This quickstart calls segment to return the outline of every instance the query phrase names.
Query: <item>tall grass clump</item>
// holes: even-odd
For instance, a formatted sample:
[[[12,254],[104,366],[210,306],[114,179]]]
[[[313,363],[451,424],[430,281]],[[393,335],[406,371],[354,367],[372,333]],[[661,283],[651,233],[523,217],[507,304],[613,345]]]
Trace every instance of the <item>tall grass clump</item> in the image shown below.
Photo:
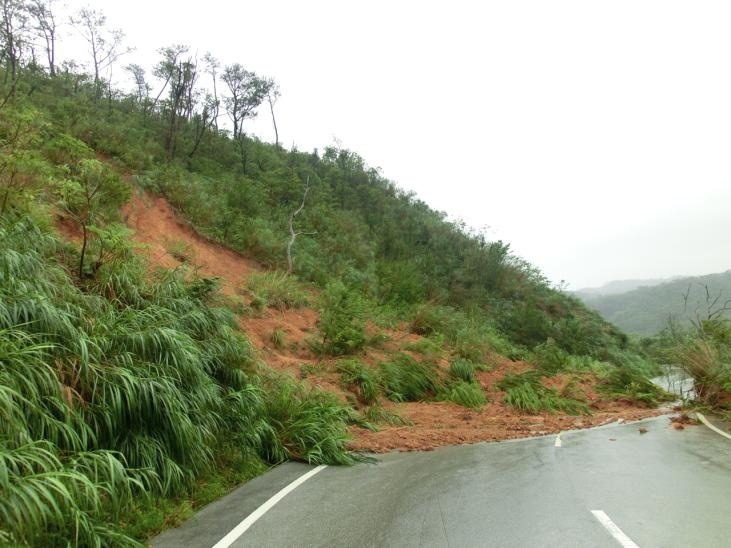
[[[454,379],[463,381],[469,383],[476,382],[475,371],[476,367],[472,362],[462,358],[456,358],[451,360],[449,365],[448,374]]]
[[[692,331],[677,335],[666,353],[670,362],[679,365],[694,381],[694,390],[696,399],[706,405],[723,409],[731,409],[731,322],[722,318],[703,321]]]
[[[444,352],[444,338],[441,334],[429,337],[423,337],[404,346],[404,350],[420,353],[426,360],[435,360],[441,357]]]
[[[340,374],[343,384],[350,389],[354,391],[361,402],[367,405],[373,404],[377,399],[380,393],[380,380],[378,376],[378,371],[367,367],[361,362],[353,359],[354,360],[341,360],[336,365],[336,371]]]
[[[287,309],[298,308],[308,305],[309,296],[302,283],[293,276],[285,272],[277,271],[252,273],[247,280],[246,287],[253,299],[263,307],[272,307],[282,311]]]
[[[405,418],[394,411],[388,409],[377,403],[375,403],[367,407],[363,412],[364,419],[372,423],[381,423],[393,426],[410,426],[414,424],[409,420]]]
[[[537,371],[530,371],[520,374],[508,374],[496,385],[500,390],[505,391],[505,403],[519,410],[532,414],[537,414],[544,411],[552,413],[557,412],[563,412],[571,415],[590,414],[589,408],[585,403],[566,397],[560,396],[556,391],[545,386],[541,382],[541,374]]]
[[[78,286],[59,257],[66,257],[66,248],[32,219],[18,215],[0,218],[0,534],[8,543],[38,545],[123,545],[136,543],[115,530],[114,521],[131,509],[134,498],[183,496],[193,488],[197,479],[212,473],[217,465],[216,455],[227,450],[275,463],[291,457],[319,463],[349,463],[354,459],[345,451],[346,423],[352,420],[352,411],[327,395],[308,391],[291,381],[258,380],[252,346],[239,332],[233,314],[217,306],[216,286],[205,279],[189,280],[179,271],[146,275],[144,266],[132,259],[105,264]]]
[[[672,397],[649,380],[644,374],[633,369],[627,366],[612,367],[599,385],[597,389],[614,398],[632,402],[651,407],[658,405],[659,402],[671,400]]]
[[[353,464],[357,458],[343,450],[348,437],[346,424],[354,420],[352,409],[341,404],[333,394],[317,389],[311,389],[284,379],[277,379],[274,383],[268,385],[264,398],[263,410],[266,421],[265,431],[261,437],[262,449],[270,462],[279,462],[290,459],[300,459],[312,464]]]
[[[475,382],[467,382],[463,380],[458,380],[450,383],[441,390],[439,394],[439,399],[452,402],[465,407],[474,408],[480,408],[488,401],[479,383]]]
[[[381,363],[379,367],[383,385],[386,396],[393,401],[420,401],[435,395],[442,385],[436,366],[430,363],[422,363],[418,362],[406,354],[398,354],[390,361]]]

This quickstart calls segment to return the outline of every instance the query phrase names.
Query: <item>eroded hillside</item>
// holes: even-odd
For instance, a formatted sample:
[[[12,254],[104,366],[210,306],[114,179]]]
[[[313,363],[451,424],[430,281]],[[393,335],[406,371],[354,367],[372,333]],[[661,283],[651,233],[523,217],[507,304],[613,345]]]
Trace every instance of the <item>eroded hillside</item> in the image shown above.
[[[123,210],[123,216],[151,266],[189,269],[193,275],[217,278],[230,307],[238,311],[239,325],[257,349],[264,365],[336,394],[343,402],[349,402],[362,411],[369,409],[358,397],[358,387],[344,379],[337,365],[350,357],[318,355],[307,342],[318,335],[317,290],[311,287],[309,305],[291,308],[266,307],[258,311],[251,303],[255,296],[246,289],[250,275],[267,270],[254,260],[198,234],[164,198],[137,190]],[[569,429],[589,427],[617,420],[633,420],[657,414],[655,409],[597,391],[598,377],[594,372],[561,373],[543,380],[543,384],[587,404],[587,413],[568,414],[543,410],[534,414],[525,413],[505,403],[505,391],[496,386],[505,376],[535,370],[535,366],[520,360],[514,361],[490,351],[488,370],[475,371],[475,378],[487,401],[477,409],[427,397],[426,401],[394,402],[381,395],[376,403],[403,420],[404,424],[391,425],[375,421],[376,431],[360,426],[352,426],[350,447],[357,450],[374,451],[428,449],[442,445],[506,439],[547,434]],[[434,362],[445,379],[449,377],[450,348],[431,348],[429,339],[414,333],[406,322],[391,328],[381,328],[371,323],[367,327],[370,338],[378,340],[355,355],[365,367],[377,372],[378,365],[404,354],[418,362]],[[281,333],[283,341],[278,343],[275,333]]]

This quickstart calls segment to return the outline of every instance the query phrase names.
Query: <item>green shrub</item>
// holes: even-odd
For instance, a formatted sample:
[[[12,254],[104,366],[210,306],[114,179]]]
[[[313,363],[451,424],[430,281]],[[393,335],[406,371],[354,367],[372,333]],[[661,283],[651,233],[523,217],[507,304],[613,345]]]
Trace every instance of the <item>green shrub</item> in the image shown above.
[[[421,354],[428,360],[434,360],[440,357],[444,352],[444,339],[443,335],[433,335],[433,336],[421,338],[404,346],[404,349]]]
[[[427,303],[418,306],[414,314],[411,323],[411,331],[417,334],[427,336],[441,333],[447,335],[453,333],[455,329],[455,325],[461,318],[461,314],[452,307],[436,305]]]
[[[463,380],[458,380],[447,385],[439,394],[439,398],[445,401],[450,401],[459,405],[471,408],[480,408],[488,401],[479,383],[473,382],[467,382]]]
[[[326,288],[321,297],[322,309],[318,325],[322,338],[322,351],[327,354],[336,355],[351,354],[363,348],[366,344],[365,323],[365,314],[363,302],[359,294],[349,289],[339,282],[335,282]]]
[[[567,368],[569,361],[569,354],[555,344],[554,340],[550,339],[549,340],[536,346],[532,352],[532,359],[541,371],[549,375],[555,374]]]
[[[342,381],[345,386],[354,390],[360,400],[366,404],[371,404],[377,400],[380,390],[378,375],[377,371],[371,370],[358,360],[341,360],[336,365],[336,370],[341,376]]]
[[[517,409],[532,414],[537,414],[543,411],[552,412],[563,412],[571,415],[590,414],[589,408],[585,403],[558,395],[555,390],[545,387],[541,382],[541,374],[537,371],[530,371],[520,374],[508,374],[496,385],[499,389],[506,392],[504,402]]]
[[[270,272],[254,273],[249,276],[246,287],[253,298],[252,305],[256,308],[272,307],[281,310],[299,308],[308,304],[308,294],[304,287],[295,277],[284,272],[274,271]]]
[[[454,336],[453,345],[455,353],[459,356],[467,360],[477,363],[484,362],[491,351],[491,346],[488,338],[481,329],[474,325],[470,325],[459,330]]]
[[[382,382],[387,397],[394,401],[420,401],[436,394],[441,386],[441,382],[436,365],[429,363],[420,363],[409,356],[404,354],[399,354],[391,361],[382,363],[380,367]]]

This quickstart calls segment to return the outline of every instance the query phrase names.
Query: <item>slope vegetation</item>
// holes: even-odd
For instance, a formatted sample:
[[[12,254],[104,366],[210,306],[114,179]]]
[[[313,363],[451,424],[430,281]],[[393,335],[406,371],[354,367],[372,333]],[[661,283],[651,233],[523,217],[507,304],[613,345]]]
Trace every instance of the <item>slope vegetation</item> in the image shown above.
[[[370,400],[362,391],[368,375],[373,375],[374,390],[378,391],[378,364],[409,357],[416,363],[434,361],[446,379],[450,377],[450,359],[455,360],[444,341],[415,334],[408,323],[380,329],[375,324],[366,328],[375,343],[366,346],[358,355],[357,360],[325,356],[315,352],[307,342],[309,337],[318,332],[319,311],[304,305],[293,308],[271,306],[257,312],[251,305],[257,297],[245,289],[251,275],[261,275],[262,268],[251,260],[196,234],[173,210],[164,198],[138,193],[123,210],[136,240],[147,245],[150,263],[168,268],[179,268],[186,265],[200,275],[219,277],[223,293],[242,302],[239,324],[270,367],[332,393],[374,419],[374,425],[354,425],[350,428],[353,438],[348,445],[353,449],[375,452],[397,449],[430,449],[441,445],[495,440],[552,433],[565,429],[595,426],[618,418],[633,419],[651,415],[655,412],[642,406],[631,406],[629,398],[617,400],[597,392],[599,377],[587,367],[580,367],[568,374],[553,376],[546,384],[561,394],[573,393],[586,407],[575,413],[539,408],[531,415],[507,404],[500,382],[506,375],[523,373],[534,369],[530,364],[505,358],[490,349],[485,357],[489,363],[476,368],[465,361],[469,379],[475,382],[484,394],[484,400],[473,406],[447,401],[390,402],[385,393]],[[177,242],[178,246],[171,251],[160,244],[160,240]],[[316,304],[316,289],[310,287],[307,291],[312,305]],[[278,332],[282,333],[283,343],[276,341],[272,335]],[[188,250],[188,256],[175,255],[176,249]],[[374,413],[386,405],[382,418]],[[361,370],[360,379],[354,371]]]

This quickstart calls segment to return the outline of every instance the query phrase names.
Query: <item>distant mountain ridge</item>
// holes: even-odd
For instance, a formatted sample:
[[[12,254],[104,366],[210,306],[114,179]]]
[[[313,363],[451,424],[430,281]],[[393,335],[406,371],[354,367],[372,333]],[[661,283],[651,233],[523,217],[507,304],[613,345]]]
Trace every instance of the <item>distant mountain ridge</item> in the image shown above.
[[[592,288],[584,288],[574,291],[573,293],[583,298],[585,296],[597,296],[614,295],[624,293],[643,287],[649,287],[654,286],[681,278],[678,276],[670,278],[634,279],[620,280],[616,280],[608,282],[601,286]]]
[[[626,280],[611,282],[601,287],[573,292],[589,306],[595,309],[607,320],[629,333],[645,336],[652,336],[666,327],[671,317],[687,326],[692,319],[707,317],[709,307],[717,295],[721,294],[713,309],[720,307],[731,298],[731,270],[721,273],[687,277],[677,277],[664,280]],[[615,292],[620,287],[632,287],[624,292]]]

